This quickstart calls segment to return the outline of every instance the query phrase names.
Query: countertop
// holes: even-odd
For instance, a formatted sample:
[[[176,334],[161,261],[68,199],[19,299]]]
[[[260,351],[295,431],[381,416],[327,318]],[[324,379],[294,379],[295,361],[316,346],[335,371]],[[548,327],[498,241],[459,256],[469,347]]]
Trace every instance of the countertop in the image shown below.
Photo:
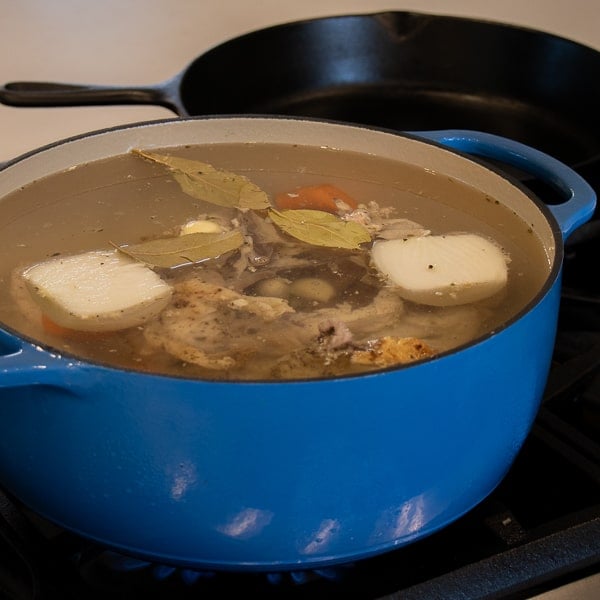
[[[192,60],[212,47],[246,32],[284,22],[313,17],[392,10],[412,10],[418,12],[471,17],[529,27],[566,37],[600,50],[600,0],[431,0],[426,1],[306,0],[299,2],[268,0],[253,2],[238,0],[103,0],[97,3],[86,0],[2,0],[0,16],[0,84],[15,81],[41,81],[122,85],[144,85],[162,82],[182,71]],[[167,108],[152,106],[73,107],[63,108],[17,108],[0,105],[0,161],[10,159],[35,148],[69,136],[125,123],[175,117]]]

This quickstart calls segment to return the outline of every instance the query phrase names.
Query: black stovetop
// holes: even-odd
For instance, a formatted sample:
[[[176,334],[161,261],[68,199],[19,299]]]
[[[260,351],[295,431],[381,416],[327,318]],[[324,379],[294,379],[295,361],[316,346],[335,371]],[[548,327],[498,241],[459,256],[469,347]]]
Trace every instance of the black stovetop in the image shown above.
[[[563,271],[563,290],[555,352],[544,400],[533,429],[506,478],[488,498],[459,520],[434,535],[402,548],[355,564],[318,571],[277,574],[204,573],[153,564],[115,554],[73,534],[60,530],[25,510],[18,501],[0,490],[0,597],[10,600],[98,600],[211,599],[239,593],[267,598],[303,599],[384,598],[401,600],[434,599],[522,599],[600,571],[600,281],[597,264],[600,257],[600,218],[596,217],[568,241]]]

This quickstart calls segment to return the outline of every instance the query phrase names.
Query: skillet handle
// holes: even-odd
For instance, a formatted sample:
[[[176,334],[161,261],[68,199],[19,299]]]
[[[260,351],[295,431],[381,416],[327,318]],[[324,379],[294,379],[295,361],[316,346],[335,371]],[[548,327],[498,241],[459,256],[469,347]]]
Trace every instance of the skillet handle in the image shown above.
[[[477,156],[493,159],[518,168],[548,184],[558,191],[565,199],[565,203],[547,206],[559,224],[564,240],[576,229],[591,218],[596,205],[596,194],[591,186],[578,174],[559,160],[519,142],[492,134],[467,130],[441,130],[437,131],[409,132],[413,135],[433,141],[456,150]]]
[[[0,102],[7,105],[22,107],[48,107],[65,106],[143,104],[164,106],[177,114],[181,114],[182,108],[173,90],[174,82],[169,81],[155,86],[141,87],[128,87],[89,85],[43,82],[9,82],[0,87]]]

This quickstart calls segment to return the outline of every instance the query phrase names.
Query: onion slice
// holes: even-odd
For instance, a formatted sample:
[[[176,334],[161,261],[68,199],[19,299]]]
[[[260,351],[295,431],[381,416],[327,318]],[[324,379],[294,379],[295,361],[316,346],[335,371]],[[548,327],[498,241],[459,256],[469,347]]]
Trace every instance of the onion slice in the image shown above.
[[[58,325],[81,331],[113,331],[141,325],[159,313],[168,303],[171,297],[171,287],[146,265],[134,260],[115,250],[92,251],[77,255],[57,257],[30,267],[23,272],[23,278],[33,298],[47,316]]]
[[[466,234],[435,235],[392,240],[379,241],[374,244],[372,251],[372,259],[375,266],[386,278],[398,287],[399,293],[404,299],[433,306],[450,306],[471,303],[487,298],[499,292],[506,286],[508,277],[507,256],[495,243],[479,235],[464,233]]]

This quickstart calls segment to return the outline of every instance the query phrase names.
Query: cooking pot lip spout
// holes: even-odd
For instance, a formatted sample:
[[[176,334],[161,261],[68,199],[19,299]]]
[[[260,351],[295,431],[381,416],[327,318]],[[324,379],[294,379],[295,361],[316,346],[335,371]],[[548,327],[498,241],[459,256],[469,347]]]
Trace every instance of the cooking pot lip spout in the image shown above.
[[[563,253],[563,239],[582,223],[589,220],[594,210],[596,200],[594,191],[579,175],[557,160],[520,143],[490,134],[461,130],[414,132],[400,132],[379,127],[357,125],[333,120],[263,115],[210,115],[201,117],[173,118],[121,125],[66,138],[27,153],[3,165],[0,171],[0,197],[42,177],[83,163],[124,153],[135,147],[157,148],[197,143],[202,134],[211,144],[247,140],[260,131],[251,141],[268,142],[295,139],[294,143],[322,145],[324,139],[333,147],[350,150],[381,152],[381,156],[403,160],[395,155],[401,152],[417,161],[433,155],[450,174],[468,164],[469,169],[465,177],[472,176],[478,182],[490,178],[504,196],[499,200],[534,226],[547,254],[550,268],[549,275],[535,296],[515,315],[498,328],[468,343],[419,363],[386,369],[370,374],[351,375],[325,379],[330,380],[376,376],[391,370],[417,369],[422,365],[442,360],[447,356],[484,343],[519,321],[559,285]],[[109,369],[113,368],[65,354],[58,356],[55,350],[6,327],[0,339],[0,351],[7,346],[10,351],[0,358],[0,370],[6,373],[25,368],[25,355],[34,363],[26,374],[52,383],[52,377],[40,374],[66,370],[71,374],[77,365],[95,365]],[[529,172],[558,186],[566,195],[567,201],[559,206],[547,206],[512,176],[485,162],[488,158],[496,159]],[[15,338],[21,347],[14,352]],[[289,384],[288,380],[271,384]]]

